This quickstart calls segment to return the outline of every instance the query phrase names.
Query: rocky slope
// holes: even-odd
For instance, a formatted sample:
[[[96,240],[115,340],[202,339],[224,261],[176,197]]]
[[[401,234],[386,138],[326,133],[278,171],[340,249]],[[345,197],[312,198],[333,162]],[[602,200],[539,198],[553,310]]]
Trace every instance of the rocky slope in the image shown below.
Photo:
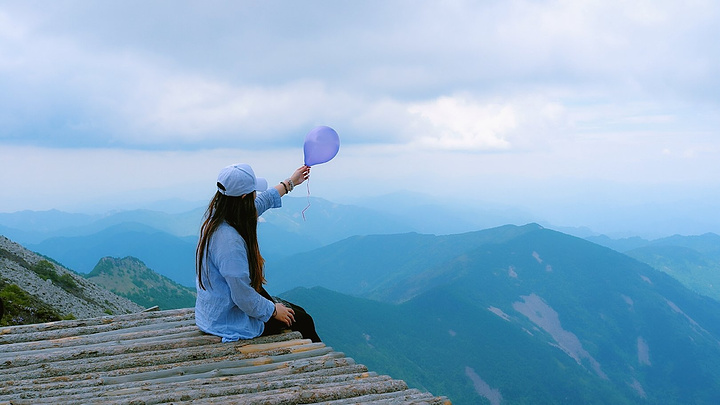
[[[0,235],[0,289],[8,294],[13,293],[12,297],[32,297],[33,301],[65,318],[86,318],[112,314],[132,313],[142,311],[144,308],[125,298],[121,297],[69,270],[34,253],[5,237]],[[12,300],[5,296],[5,309],[6,315],[3,319],[5,324],[13,324],[18,322],[8,322],[8,313],[13,305]],[[27,306],[26,301],[22,305]]]

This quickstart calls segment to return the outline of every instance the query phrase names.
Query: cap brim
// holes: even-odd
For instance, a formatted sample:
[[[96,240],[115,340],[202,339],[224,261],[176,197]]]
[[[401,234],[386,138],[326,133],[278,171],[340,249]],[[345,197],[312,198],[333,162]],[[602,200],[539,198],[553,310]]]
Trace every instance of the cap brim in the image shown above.
[[[268,189],[268,184],[266,179],[264,178],[256,177],[256,185],[255,190],[258,191],[264,191]]]

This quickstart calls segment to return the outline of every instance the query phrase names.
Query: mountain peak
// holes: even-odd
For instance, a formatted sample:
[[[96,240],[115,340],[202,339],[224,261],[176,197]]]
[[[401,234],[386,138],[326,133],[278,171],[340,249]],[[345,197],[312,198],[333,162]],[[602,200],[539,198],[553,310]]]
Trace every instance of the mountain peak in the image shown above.
[[[128,298],[147,307],[158,306],[164,309],[170,309],[190,307],[194,306],[195,294],[194,290],[179,284],[155,272],[146,266],[140,259],[131,256],[127,256],[123,258],[109,257],[102,257],[93,270],[88,274],[87,278],[117,294]]]

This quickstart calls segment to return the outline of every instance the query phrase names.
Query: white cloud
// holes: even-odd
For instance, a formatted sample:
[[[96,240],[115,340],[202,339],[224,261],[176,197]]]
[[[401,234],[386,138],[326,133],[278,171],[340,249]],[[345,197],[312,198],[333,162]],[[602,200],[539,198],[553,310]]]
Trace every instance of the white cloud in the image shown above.
[[[274,167],[302,161],[300,146],[305,133],[315,125],[331,125],[341,134],[341,151],[331,165],[314,169],[314,195],[376,194],[406,188],[436,193],[466,189],[467,197],[542,202],[566,216],[568,204],[628,198],[639,201],[678,195],[659,185],[682,185],[689,195],[717,187],[720,74],[720,50],[713,41],[718,35],[719,3],[705,0],[687,1],[562,0],[477,2],[464,0],[294,4],[266,2],[174,2],[171,11],[165,2],[37,2],[29,1],[1,3],[0,9],[0,169],[28,173],[27,181],[14,176],[1,178],[0,188],[13,191],[2,203],[13,207],[97,197],[86,186],[107,177],[117,195],[184,192],[201,184],[194,171],[213,177],[219,165],[250,159],[271,177]],[[167,167],[177,167],[174,173],[188,180],[180,184],[158,174]],[[652,197],[641,191],[653,186],[658,190]]]
[[[118,32],[118,19],[129,19],[135,11],[119,5],[101,6],[77,3],[56,8],[57,18],[16,5],[0,15],[8,24],[0,33],[0,51],[9,81],[3,85],[6,94],[25,96],[6,108],[5,122],[15,122],[17,131],[36,132],[41,124],[81,146],[95,138],[93,145],[172,148],[287,142],[293,135],[317,124],[340,125],[358,142],[415,142],[444,149],[501,150],[518,147],[531,125],[545,125],[527,117],[538,107],[564,111],[575,100],[614,104],[619,97],[630,100],[644,97],[643,92],[664,92],[681,82],[715,77],[717,52],[696,45],[718,8],[711,3],[562,1],[533,2],[517,1],[490,4],[456,1],[441,5],[434,3],[383,5],[381,15],[375,6],[359,5],[353,12],[313,26],[296,22],[273,29],[272,18],[253,19],[248,15],[272,6],[220,3],[221,8],[204,10],[189,3],[179,3],[175,17],[163,16],[158,27],[152,17],[166,12],[163,7],[149,6],[146,16]],[[194,25],[191,36],[172,21],[188,22],[191,12],[219,25]],[[548,105],[526,109],[516,100],[540,96]],[[290,22],[300,7],[274,14],[277,22]],[[397,20],[390,17],[397,7],[408,7],[405,19]],[[12,120],[12,116],[31,116],[35,122]],[[64,118],[59,124],[52,116],[62,109]],[[242,18],[243,24],[233,23],[228,13]],[[659,108],[655,116],[669,116],[673,113]],[[364,16],[375,24],[368,31]],[[289,41],[288,33],[294,29],[299,32]]]
[[[161,143],[168,138],[194,143],[212,140],[225,140],[231,144],[263,142],[288,139],[288,133],[303,127],[312,128],[313,122],[322,118],[321,110],[332,104],[333,96],[326,91],[320,83],[302,82],[270,87],[252,86],[242,86],[215,81],[209,78],[184,76],[165,79],[155,84],[144,99],[129,108],[128,115],[137,117],[134,124],[137,130],[149,131],[152,137],[148,142]],[[144,139],[138,137],[132,141],[142,144]]]
[[[462,97],[440,97],[435,101],[413,104],[408,107],[408,112],[418,117],[416,129],[419,133],[417,142],[424,146],[449,150],[487,150],[508,149],[511,145],[506,139],[506,134],[518,126],[518,119],[517,114],[512,106],[495,104],[481,105],[476,104]]]
[[[541,148],[553,139],[566,136],[568,123],[566,108],[561,102],[548,100],[539,95],[527,95],[520,97],[495,98],[491,100],[482,100],[467,94],[459,94],[450,96],[443,96],[434,100],[409,104],[406,109],[410,114],[407,131],[415,134],[413,142],[422,147],[433,149],[464,151],[501,151],[535,149]]]

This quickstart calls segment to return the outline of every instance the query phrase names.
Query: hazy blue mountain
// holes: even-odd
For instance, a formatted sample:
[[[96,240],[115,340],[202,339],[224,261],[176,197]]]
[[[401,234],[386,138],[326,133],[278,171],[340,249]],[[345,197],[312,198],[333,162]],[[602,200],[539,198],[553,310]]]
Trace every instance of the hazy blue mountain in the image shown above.
[[[589,236],[584,238],[596,244],[608,247],[619,252],[624,252],[641,247],[647,246],[651,241],[643,238],[637,237],[614,239],[604,235],[598,235],[594,236]]]
[[[197,243],[197,236],[178,237],[143,224],[129,222],[114,225],[93,234],[71,237],[54,237],[37,244],[27,244],[28,247],[44,255],[51,257],[72,269],[81,273],[90,273],[100,259],[107,256],[116,257],[132,256],[138,258],[160,274],[187,287],[194,287],[195,271],[195,251]],[[321,246],[320,242],[309,237],[285,231],[274,224],[260,223],[258,232],[263,256],[271,261]]]
[[[653,240],[646,240],[639,238],[634,238],[614,240],[605,236],[588,239],[626,254],[672,276],[694,291],[720,301],[720,236],[713,233],[707,233],[702,235],[688,236],[677,235]]]
[[[261,253],[266,260],[275,260],[302,252],[312,250],[321,247],[322,243],[311,236],[290,232],[273,223],[261,222],[258,226],[258,236]]]
[[[376,205],[379,209],[336,203],[314,197],[307,198],[296,196],[283,197],[283,208],[270,210],[263,215],[263,220],[286,232],[298,235],[311,241],[311,245],[324,245],[356,235],[398,233],[416,231],[427,233],[450,233],[460,230],[472,230],[485,227],[477,224],[490,222],[494,225],[508,222],[498,208],[494,214],[486,210],[481,216],[476,213],[466,215],[461,211],[442,208],[438,205],[420,204],[421,198],[416,198],[417,204],[393,204],[391,196],[384,203]],[[95,234],[107,228],[125,223],[139,223],[169,234],[182,237],[197,235],[206,208],[204,204],[182,212],[176,212],[177,204],[168,206],[169,213],[158,210],[138,209],[113,212],[102,215],[92,215],[65,213],[56,210],[48,211],[25,211],[13,213],[0,213],[0,232],[26,244],[37,244],[47,239],[55,237],[85,236]],[[152,205],[161,209],[163,205]]]
[[[711,258],[720,260],[720,235],[712,233],[707,233],[700,235],[694,235],[690,236],[676,235],[664,238],[653,240],[649,245],[656,246],[677,246],[690,248]]]
[[[38,236],[38,234],[34,232],[30,232],[6,226],[0,224],[0,235],[6,236],[7,238],[18,241],[22,241],[22,243],[37,243],[41,242],[44,238],[44,236]]]
[[[647,246],[641,248],[630,250],[626,254],[672,276],[694,291],[720,301],[720,261],[687,247],[677,246]]]
[[[81,273],[90,273],[100,258],[108,256],[115,257],[132,256],[138,258],[159,273],[183,285],[194,286],[194,255],[196,243],[196,237],[189,237],[181,238],[142,224],[132,223],[125,223],[109,227],[97,233],[85,236],[49,238],[41,243],[27,246],[31,249],[47,256],[52,257],[67,267]]]
[[[70,268],[82,273],[89,273],[100,259],[105,256],[120,257],[130,256],[137,257],[159,273],[185,286],[194,287],[195,268],[194,256],[198,233],[206,206],[188,211],[171,214],[148,210],[122,211],[101,216],[63,213],[59,211],[36,212],[28,211],[0,215],[0,231],[40,253],[54,258]],[[282,208],[270,210],[263,215],[258,229],[262,255],[269,261],[274,261],[293,254],[314,249],[324,245],[356,234],[407,231],[409,227],[389,217],[370,210],[333,203],[319,198],[302,198],[284,197]],[[304,209],[306,218],[301,217]]]
[[[86,225],[94,221],[96,217],[92,215],[72,213],[68,213],[53,209],[45,211],[32,211],[28,210],[11,213],[0,213],[0,224],[12,228],[22,229],[28,232],[36,231],[41,232],[49,232],[70,227]]]
[[[70,214],[55,210],[49,211],[25,211],[13,213],[0,213],[0,232],[22,243],[29,244],[38,244],[49,238],[85,236],[96,234],[108,228],[128,223],[137,223],[178,237],[197,236],[207,206],[200,206],[191,210],[171,213],[142,209],[114,212],[103,215]],[[412,227],[388,215],[364,208],[334,203],[318,198],[283,197],[283,208],[269,210],[263,216],[263,221],[286,233],[298,235],[298,239],[308,239],[308,245],[313,247],[330,243],[355,235],[378,233],[382,234],[412,231]]]
[[[694,291],[720,301],[720,236],[711,233],[694,236],[683,236],[677,235],[665,238],[654,240],[645,246],[626,251],[626,254],[672,276]]]
[[[138,209],[162,212],[170,214],[180,214],[195,210],[199,208],[204,209],[210,201],[211,195],[206,199],[189,201],[184,199],[176,198],[147,202],[137,206],[124,208],[120,207],[116,207],[116,209],[129,210],[134,210]]]
[[[393,233],[413,231],[414,229],[409,225],[391,215],[381,213],[377,211],[361,207],[334,203],[320,198],[309,198],[283,197],[283,208],[266,211],[263,215],[264,220],[284,230],[317,240],[324,245],[356,235]],[[303,210],[305,215],[303,219]]]
[[[689,236],[681,235],[675,235],[667,237],[650,240],[637,237],[614,239],[604,235],[586,237],[587,240],[610,248],[620,252],[627,252],[636,249],[648,246],[653,246],[658,247],[669,246],[684,247],[692,249],[709,257],[720,259],[720,235],[713,233],[707,233],[700,235],[693,235]]]
[[[356,272],[372,273],[363,284],[349,289],[366,296],[385,296],[385,303],[344,296],[321,288],[292,290],[282,295],[304,307],[314,316],[321,336],[329,344],[381,372],[389,372],[417,386],[448,397],[456,404],[493,403],[501,398],[503,404],[536,403],[610,403],[715,404],[720,396],[720,303],[691,292],[673,278],[623,254],[590,242],[534,225],[519,227],[503,227],[444,241],[437,236],[434,244],[415,234],[393,235],[370,245],[367,238],[355,238],[332,245],[346,253],[356,250],[356,255],[331,265],[330,246],[287,260],[298,264],[291,270],[316,281],[312,283],[329,288],[339,280],[355,281],[363,277]],[[415,270],[398,269],[404,276],[397,279],[383,273],[393,272],[392,268],[374,269],[371,263],[404,262],[400,257],[413,257],[416,263],[422,262],[417,250],[408,251],[402,247],[419,243],[429,246],[453,246],[455,252]],[[399,304],[389,292],[405,292],[408,299]],[[360,264],[354,261],[373,252],[377,254]],[[330,265],[323,278],[313,274]],[[312,269],[301,264],[314,262],[319,266]],[[271,293],[278,280],[268,282]],[[428,253],[422,257],[431,258],[437,254]]]
[[[315,250],[299,254],[279,260],[266,262],[266,275],[271,289],[280,292],[297,287],[321,286],[338,292],[393,301],[406,300],[428,288],[430,285],[419,285],[415,288],[404,288],[405,284],[430,271],[433,278],[444,272],[448,264],[455,260],[462,260],[465,254],[483,244],[496,244],[542,227],[535,223],[520,227],[511,225],[486,230],[453,235],[432,235],[413,233],[404,234],[355,236]],[[393,288],[399,284],[399,289]]]
[[[40,211],[34,211],[26,210],[12,213],[0,213],[0,232],[7,237],[14,240],[19,243],[38,243],[56,232],[66,229],[90,224],[98,218],[95,216],[84,214],[68,213],[56,210]]]
[[[365,207],[392,217],[397,221],[407,224],[413,231],[430,234],[450,234],[461,233],[508,224],[521,224],[535,221],[534,216],[522,209],[505,205],[501,206],[491,204],[465,201],[461,203],[450,201],[446,196],[446,190],[437,190],[436,194],[431,195],[419,193],[398,192],[382,196],[355,200],[354,205]],[[403,232],[399,230],[394,233]]]
[[[128,223],[138,223],[177,236],[197,235],[204,210],[197,208],[187,212],[171,214],[157,211],[143,210],[122,211],[100,215],[91,215],[67,213],[55,210],[47,211],[25,211],[8,214],[0,214],[0,231],[10,238],[12,234],[18,242],[26,244],[37,244],[49,238],[83,236],[91,235],[102,231],[107,228]]]
[[[196,294],[195,289],[183,286],[155,272],[149,268],[139,259],[130,256],[123,258],[104,257],[100,260],[92,271],[84,277],[116,294],[126,298],[146,308],[157,306],[162,310],[194,307]]]
[[[122,211],[105,216],[97,220],[91,226],[75,229],[76,235],[83,235],[98,232],[109,227],[125,223],[139,223],[166,233],[177,236],[194,236],[198,235],[199,230],[204,212],[203,208],[197,208],[192,210],[180,213],[170,214],[164,212],[147,210],[142,210]]]

